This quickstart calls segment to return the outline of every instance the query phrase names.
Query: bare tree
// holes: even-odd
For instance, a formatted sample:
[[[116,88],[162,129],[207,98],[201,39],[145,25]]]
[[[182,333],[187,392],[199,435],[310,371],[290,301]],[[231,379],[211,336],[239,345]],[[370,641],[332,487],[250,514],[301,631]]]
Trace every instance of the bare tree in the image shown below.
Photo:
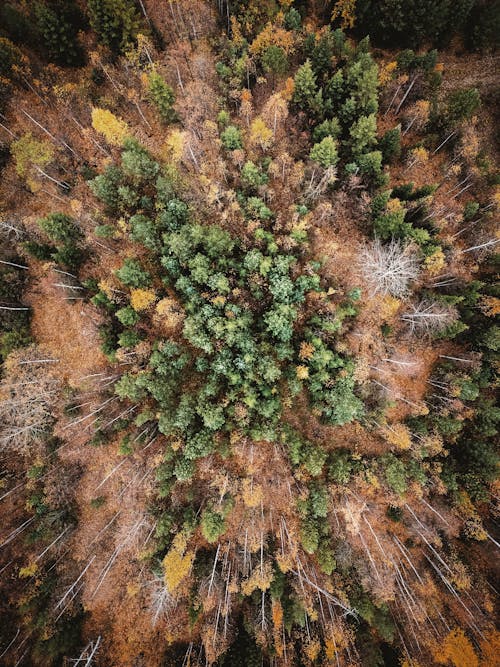
[[[412,305],[411,310],[402,315],[401,319],[409,324],[411,333],[420,334],[435,334],[443,331],[457,320],[458,316],[456,309],[445,304],[426,300],[422,300],[417,304]]]
[[[361,265],[364,276],[371,289],[373,295],[379,293],[385,295],[389,294],[395,297],[401,297],[409,293],[409,283],[417,278],[419,271],[418,261],[412,245],[404,245],[401,241],[394,240],[384,245],[377,238],[370,246],[365,248],[361,254]]]
[[[54,420],[53,413],[53,408],[60,392],[60,383],[48,370],[44,362],[51,360],[37,358],[39,354],[36,348],[32,347],[12,353],[7,360],[5,377],[0,387],[0,449],[6,448],[24,451],[45,433]]]

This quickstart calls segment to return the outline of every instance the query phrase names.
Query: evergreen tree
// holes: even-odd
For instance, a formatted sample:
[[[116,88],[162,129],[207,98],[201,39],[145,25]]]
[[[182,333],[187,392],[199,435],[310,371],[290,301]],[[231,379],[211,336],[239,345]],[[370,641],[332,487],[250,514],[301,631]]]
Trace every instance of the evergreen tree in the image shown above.
[[[326,168],[337,165],[338,160],[337,143],[331,136],[327,136],[318,143],[314,144],[310,153],[310,158],[324,168]]]
[[[176,120],[176,114],[173,105],[175,101],[174,91],[157,72],[152,72],[149,76],[149,84],[148,93],[151,100],[157,109],[163,123],[167,124]]]
[[[60,65],[79,66],[83,64],[84,58],[83,50],[78,40],[77,34],[78,28],[78,20],[77,11],[71,2],[60,2],[45,4],[38,2],[34,5],[35,20],[41,43],[41,47],[51,61]]]
[[[115,54],[122,53],[130,43],[134,41],[139,30],[140,18],[133,0],[87,0],[91,27],[96,33],[99,42],[105,45]]]

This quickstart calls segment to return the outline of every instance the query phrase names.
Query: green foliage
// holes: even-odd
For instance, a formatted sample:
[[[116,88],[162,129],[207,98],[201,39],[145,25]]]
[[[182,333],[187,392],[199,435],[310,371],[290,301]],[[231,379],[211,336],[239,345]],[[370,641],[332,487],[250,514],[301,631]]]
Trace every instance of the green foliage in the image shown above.
[[[302,21],[300,13],[292,6],[285,14],[284,20],[285,26],[288,30],[300,31],[301,27],[301,23]]]
[[[266,73],[272,73],[273,75],[280,76],[284,75],[287,71],[289,66],[285,51],[281,47],[274,45],[270,45],[263,53],[261,57],[261,63],[263,68]]]
[[[253,191],[257,190],[259,186],[264,185],[268,182],[268,177],[260,168],[251,161],[247,161],[243,166],[241,172],[241,181],[243,186],[247,189]]]
[[[388,454],[381,457],[381,462],[387,483],[392,490],[398,494],[402,494],[406,491],[407,487],[405,467],[402,461],[392,454]]]
[[[315,127],[312,134],[313,142],[318,143],[328,137],[337,138],[341,131],[340,123],[337,118],[332,118],[324,121]]]
[[[230,150],[234,150],[242,148],[242,141],[240,129],[233,125],[228,125],[224,130],[221,135],[221,140],[223,145],[225,149]]]
[[[153,71],[149,76],[149,84],[148,93],[151,100],[157,109],[163,123],[168,124],[176,120],[176,113],[173,107],[175,100],[174,90],[165,82],[161,75]]]
[[[310,158],[324,168],[335,166],[338,161],[337,145],[335,140],[332,136],[327,136],[318,143],[314,144],[310,153]]]
[[[116,275],[124,285],[134,288],[144,288],[151,285],[151,276],[147,271],[143,269],[141,265],[137,260],[131,259],[126,259],[121,268],[116,271]]]
[[[122,164],[122,168],[125,175],[128,176],[137,184],[155,179],[160,174],[160,166],[140,144],[135,139],[126,139],[124,142],[124,149],[121,156]]]
[[[40,36],[42,50],[46,52],[49,59],[56,64],[72,66],[81,66],[84,62],[84,53],[77,36],[78,26],[82,21],[78,15],[79,11],[72,1],[61,2],[53,2],[49,4],[35,3],[34,8],[34,13],[37,30]]]
[[[45,217],[38,220],[38,225],[47,235],[52,241],[64,244],[68,244],[76,241],[80,239],[82,234],[71,218],[65,214],[61,213],[52,213]]]
[[[31,343],[30,330],[29,326],[31,314],[29,310],[9,311],[3,310],[0,319],[0,361],[6,358],[13,350]],[[7,265],[0,265],[0,303],[20,304],[15,307],[22,307],[23,294],[25,287],[26,273],[21,269]],[[9,261],[20,264],[17,257],[12,257]]]
[[[468,24],[467,35],[468,46],[475,50],[487,52],[492,51],[498,48],[500,36],[500,0],[493,0],[490,2],[483,2],[476,0],[470,15]]]
[[[353,462],[348,451],[343,450],[336,450],[330,457],[328,468],[329,479],[336,484],[345,485],[349,483],[353,469]]]
[[[81,230],[76,226],[71,218],[65,214],[59,213],[54,213],[38,220],[38,225],[43,232],[55,243],[55,245],[45,244],[40,244],[36,242],[27,242],[24,244],[27,251],[38,259],[45,260],[51,260],[68,268],[75,270],[79,267],[84,258],[84,252],[79,243],[83,236]]]
[[[315,100],[318,92],[316,81],[316,76],[313,71],[311,61],[308,59],[298,69],[294,79],[294,87],[293,100],[296,105],[303,110],[307,111],[313,108],[315,104]]]
[[[379,142],[379,147],[382,153],[385,162],[390,162],[399,157],[401,153],[401,128],[399,125],[389,131],[388,129]]]
[[[319,535],[319,531],[314,521],[310,519],[306,519],[302,521],[300,531],[300,539],[302,546],[307,553],[311,554],[315,553],[318,548],[320,536]]]
[[[475,0],[420,0],[417,4],[411,0],[361,0],[356,4],[357,26],[363,35],[369,33],[379,45],[395,47],[417,47],[423,42],[430,42],[434,44],[442,44],[465,25],[468,16]]]
[[[353,124],[350,130],[350,134],[352,145],[352,151],[355,156],[360,155],[364,153],[375,145],[377,140],[376,138],[377,124],[375,113],[368,116],[360,116],[358,120]]]
[[[446,102],[446,118],[451,124],[455,124],[465,120],[469,120],[479,108],[481,104],[479,92],[476,87],[460,90],[454,91],[448,95]]]
[[[224,517],[220,513],[206,508],[202,513],[201,517],[200,526],[202,534],[209,543],[215,542],[226,530],[226,525]]]
[[[87,4],[91,27],[95,32],[100,43],[104,44],[115,54],[123,53],[130,44],[134,41],[139,30],[139,15],[133,0],[87,0]]]

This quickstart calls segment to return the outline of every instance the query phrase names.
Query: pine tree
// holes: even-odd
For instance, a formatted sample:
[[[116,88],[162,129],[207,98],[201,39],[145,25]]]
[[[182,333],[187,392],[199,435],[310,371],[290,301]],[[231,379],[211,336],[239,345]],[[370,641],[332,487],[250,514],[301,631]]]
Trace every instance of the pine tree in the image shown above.
[[[306,110],[310,109],[314,104],[314,100],[318,92],[316,81],[316,76],[313,71],[310,59],[308,59],[297,71],[294,80],[294,89],[293,100],[301,109]]]
[[[138,32],[140,23],[139,16],[133,0],[87,0],[91,26],[97,35],[99,42],[105,45],[115,54],[123,53],[129,44],[134,41]]]
[[[337,143],[331,136],[327,136],[318,143],[314,144],[313,148],[311,149],[310,156],[311,159],[316,162],[325,169],[336,165],[338,161]]]
[[[175,101],[175,97],[173,89],[170,87],[158,73],[153,71],[149,76],[148,85],[149,83],[148,93],[151,100],[157,109],[163,123],[167,124],[176,120],[176,114],[173,105]]]
[[[34,7],[34,11],[37,29],[40,35],[42,49],[46,52],[49,59],[53,62],[61,65],[78,66],[82,65],[84,61],[83,50],[77,38],[77,28],[75,12],[71,2],[63,3],[56,3],[48,5],[37,2]]]

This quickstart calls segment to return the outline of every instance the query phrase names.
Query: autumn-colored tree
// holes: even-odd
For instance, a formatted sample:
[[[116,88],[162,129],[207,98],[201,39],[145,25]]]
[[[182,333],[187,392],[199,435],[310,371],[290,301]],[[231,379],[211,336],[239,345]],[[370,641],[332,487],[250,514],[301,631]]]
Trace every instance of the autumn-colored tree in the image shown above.
[[[122,145],[126,137],[129,136],[129,130],[126,122],[116,116],[108,110],[95,107],[92,110],[92,125],[96,131],[104,135],[104,136],[109,143],[116,146]]]

